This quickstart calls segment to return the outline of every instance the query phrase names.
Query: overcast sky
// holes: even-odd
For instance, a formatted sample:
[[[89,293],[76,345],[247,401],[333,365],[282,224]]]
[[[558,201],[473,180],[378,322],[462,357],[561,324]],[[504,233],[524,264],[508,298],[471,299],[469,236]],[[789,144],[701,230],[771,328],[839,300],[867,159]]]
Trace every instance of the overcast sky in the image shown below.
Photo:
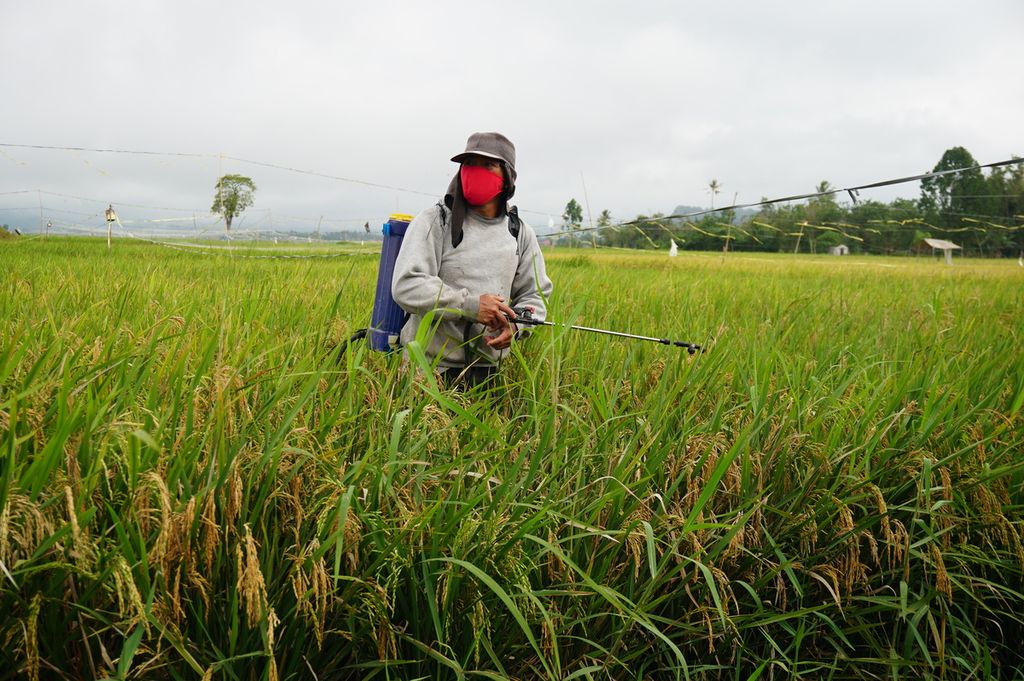
[[[216,158],[217,153],[440,195],[456,168],[449,160],[473,130],[500,130],[517,144],[519,180],[517,200],[530,222],[543,229],[573,197],[596,213],[607,208],[617,219],[708,202],[707,184],[713,177],[723,185],[717,204],[810,191],[821,179],[846,186],[928,171],[949,146],[964,145],[982,164],[1024,154],[1023,1],[1011,0],[720,2],[383,2],[39,2],[0,2],[0,143],[212,154],[212,158],[137,156],[0,147],[0,223],[43,214],[63,223],[102,224],[99,203],[40,194],[36,190],[113,202],[125,222],[207,213],[217,176],[233,171],[251,176],[259,187],[248,225],[307,229],[323,214],[331,229],[370,222],[375,227],[392,211],[416,213],[434,201],[430,196],[293,173]],[[864,198],[917,197],[916,184],[867,194]]]

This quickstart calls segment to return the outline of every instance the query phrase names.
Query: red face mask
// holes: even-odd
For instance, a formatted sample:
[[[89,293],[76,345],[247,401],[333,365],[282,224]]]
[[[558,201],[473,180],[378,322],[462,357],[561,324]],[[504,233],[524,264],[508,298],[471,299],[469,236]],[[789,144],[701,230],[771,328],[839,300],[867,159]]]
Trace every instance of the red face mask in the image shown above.
[[[503,177],[497,175],[482,167],[462,165],[460,172],[462,191],[467,203],[473,206],[481,206],[489,202],[502,191],[504,183]]]

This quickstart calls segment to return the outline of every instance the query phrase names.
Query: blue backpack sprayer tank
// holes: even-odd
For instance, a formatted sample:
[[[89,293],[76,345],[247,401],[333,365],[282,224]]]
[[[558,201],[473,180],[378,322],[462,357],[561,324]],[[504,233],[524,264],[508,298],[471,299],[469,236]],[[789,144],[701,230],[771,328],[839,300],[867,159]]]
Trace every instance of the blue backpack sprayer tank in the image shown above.
[[[383,240],[370,327],[368,331],[371,348],[376,351],[389,352],[398,348],[398,337],[408,315],[393,299],[391,289],[395,265],[407,228],[414,217],[402,214],[392,214],[383,226]]]
[[[383,239],[370,326],[359,329],[349,338],[338,346],[337,360],[340,361],[351,342],[363,339],[369,336],[371,349],[387,353],[399,349],[399,335],[408,315],[394,300],[391,291],[391,286],[396,262],[407,229],[414,216],[404,214],[392,214],[382,227]]]

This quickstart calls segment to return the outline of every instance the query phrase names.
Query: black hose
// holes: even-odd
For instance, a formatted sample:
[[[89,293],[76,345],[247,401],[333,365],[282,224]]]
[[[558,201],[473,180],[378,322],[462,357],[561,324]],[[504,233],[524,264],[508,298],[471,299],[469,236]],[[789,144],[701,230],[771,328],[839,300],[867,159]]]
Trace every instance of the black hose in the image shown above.
[[[367,336],[368,328],[360,328],[350,337],[339,344],[336,359],[336,363],[340,363],[350,344],[356,341],[364,339]]]

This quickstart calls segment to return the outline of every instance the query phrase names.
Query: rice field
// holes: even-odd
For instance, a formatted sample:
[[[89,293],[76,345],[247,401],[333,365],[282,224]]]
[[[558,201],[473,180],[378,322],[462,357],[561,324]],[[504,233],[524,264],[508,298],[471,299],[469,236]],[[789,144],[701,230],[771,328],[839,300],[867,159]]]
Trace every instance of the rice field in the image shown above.
[[[706,344],[704,354],[558,329],[540,329],[504,362],[493,393],[447,392],[432,379],[415,344],[408,365],[356,343],[338,361],[337,346],[368,321],[376,273],[374,254],[312,259],[252,259],[135,242],[52,238],[0,243],[0,678],[229,679],[545,679],[1018,678],[1024,675],[1024,354],[1024,272],[1015,261],[959,260],[950,268],[928,258],[834,257],[556,250],[546,256],[556,289],[549,319]]]

